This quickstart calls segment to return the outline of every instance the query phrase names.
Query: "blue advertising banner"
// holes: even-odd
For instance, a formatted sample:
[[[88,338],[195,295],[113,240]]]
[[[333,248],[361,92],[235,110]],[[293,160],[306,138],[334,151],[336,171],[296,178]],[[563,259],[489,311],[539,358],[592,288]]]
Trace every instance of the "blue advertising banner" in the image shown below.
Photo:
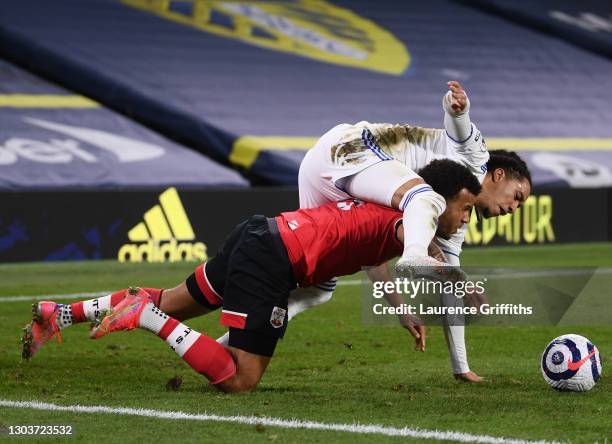
[[[0,3],[0,53],[133,118],[219,161],[228,162],[248,172],[249,177],[266,184],[296,184],[299,161],[319,136],[338,123],[359,121],[405,123],[426,127],[442,127],[441,99],[449,79],[463,82],[472,100],[471,117],[486,138],[490,148],[509,148],[527,154],[536,185],[577,186],[567,173],[567,162],[596,171],[587,186],[607,186],[612,169],[612,61],[503,19],[450,0],[399,3],[391,0],[249,1],[193,0],[150,1],[145,0],[56,0],[25,0]],[[534,161],[535,153],[554,154],[561,167],[547,168],[548,162]]]
[[[605,0],[583,0],[579,2],[572,0],[532,0],[528,2],[524,1],[502,0],[455,0],[463,4],[476,7],[484,11],[490,12],[518,23],[547,33],[599,54],[612,58],[612,4]]]
[[[298,207],[298,190],[293,187],[273,187],[224,190],[181,190],[171,187],[160,191],[54,192],[0,193],[2,212],[0,219],[0,262],[114,259],[123,262],[156,262],[203,261],[214,255],[225,238],[237,224],[258,213],[270,217]],[[468,225],[466,245],[538,245],[573,242],[606,241],[612,239],[611,211],[612,207],[612,189],[563,189],[536,190],[518,211],[501,217],[479,220],[474,216]]]
[[[199,153],[181,146],[124,117],[105,108],[96,102],[39,79],[0,59],[0,71],[3,80],[0,85],[0,190],[25,191],[29,190],[102,189],[158,189],[172,185],[184,188],[221,187],[244,187],[249,185],[236,171],[218,164]]]

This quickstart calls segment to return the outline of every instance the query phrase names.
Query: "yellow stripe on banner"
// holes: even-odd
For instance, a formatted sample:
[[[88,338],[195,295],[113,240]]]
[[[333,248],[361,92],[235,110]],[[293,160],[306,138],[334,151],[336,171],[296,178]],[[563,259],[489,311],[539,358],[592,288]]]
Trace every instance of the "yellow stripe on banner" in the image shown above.
[[[562,151],[601,150],[608,151],[612,150],[612,138],[515,138],[486,138],[487,146],[491,149],[508,149],[518,151]]]
[[[0,96],[0,107],[23,108],[98,108],[100,104],[86,97],[78,95],[48,95],[16,94],[5,94]]]
[[[271,136],[243,136],[236,140],[233,145],[229,160],[234,164],[248,168],[255,162],[261,151],[274,150],[288,150],[293,149],[306,150],[312,147],[318,139],[317,137],[293,137]]]
[[[612,151],[612,138],[487,138],[486,142],[489,149],[506,149],[518,151]],[[316,142],[318,137],[294,137],[272,136],[243,136],[234,141],[229,159],[233,164],[248,168],[252,166],[262,151],[289,150],[309,150]]]
[[[156,205],[144,214],[144,219],[153,239],[157,241],[168,241],[172,239],[172,234],[160,206]]]
[[[177,190],[174,188],[170,188],[160,195],[160,202],[166,215],[171,228],[174,235],[177,240],[192,240],[196,238],[184,208],[180,200]]]

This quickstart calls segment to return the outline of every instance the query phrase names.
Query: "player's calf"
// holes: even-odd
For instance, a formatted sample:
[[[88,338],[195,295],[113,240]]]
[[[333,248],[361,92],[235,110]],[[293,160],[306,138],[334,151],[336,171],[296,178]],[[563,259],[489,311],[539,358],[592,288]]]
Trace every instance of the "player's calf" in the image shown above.
[[[233,335],[232,343],[237,344],[242,347],[249,348],[254,346],[254,343],[261,343],[256,347],[260,353],[270,354],[269,356],[252,353],[235,347],[229,347],[228,350],[231,354],[236,364],[236,373],[230,378],[216,385],[217,388],[225,392],[232,393],[245,392],[250,391],[256,388],[268,365],[271,359],[271,354],[260,348],[262,343],[264,344],[268,342],[267,338],[262,338],[258,333],[239,331],[230,327],[230,335]]]
[[[64,306],[60,315],[63,319],[59,323],[61,329],[78,323],[87,322],[96,322],[101,318],[101,314],[109,308],[114,307],[124,299],[131,289],[123,289],[106,296],[78,302]],[[152,288],[142,288],[146,291],[147,296],[155,305],[159,305],[162,294],[164,290]]]
[[[130,289],[124,289],[103,297],[67,304],[61,304],[51,301],[42,301],[32,305],[32,322],[24,327],[21,340],[22,344],[22,358],[31,359],[41,347],[53,337],[57,337],[59,343],[61,343],[61,330],[76,324],[86,322],[95,322],[100,319],[101,313],[107,309],[116,306],[124,298]],[[163,289],[147,288],[146,291],[149,299],[155,304],[159,304]]]
[[[54,304],[55,320],[60,330],[64,329],[75,324],[86,322],[95,322],[100,319],[101,313],[109,308],[116,306],[126,295],[129,289],[123,289],[106,296],[77,302],[70,304],[57,304],[54,302],[43,301],[36,304],[33,310],[35,312],[34,321],[39,322],[43,322],[44,314],[49,311],[49,304]],[[158,305],[163,291],[162,289],[149,288],[145,288],[149,298],[154,304]]]
[[[236,373],[236,366],[230,353],[213,339],[198,332],[166,314],[150,301],[146,292],[141,289],[134,289],[116,306],[105,311],[104,316],[92,331],[90,335],[92,339],[98,339],[113,332],[139,328],[147,330],[155,334],[162,339],[189,365],[197,372],[205,376],[214,386],[230,378]]]

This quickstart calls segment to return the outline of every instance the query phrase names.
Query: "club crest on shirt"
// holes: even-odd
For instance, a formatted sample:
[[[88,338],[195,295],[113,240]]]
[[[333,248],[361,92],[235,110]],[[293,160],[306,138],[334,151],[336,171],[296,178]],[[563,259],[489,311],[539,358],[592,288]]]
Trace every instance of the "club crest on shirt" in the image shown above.
[[[283,326],[284,322],[284,320],[287,310],[282,308],[278,307],[275,306],[272,311],[271,315],[270,320],[271,325],[275,328],[279,328]]]

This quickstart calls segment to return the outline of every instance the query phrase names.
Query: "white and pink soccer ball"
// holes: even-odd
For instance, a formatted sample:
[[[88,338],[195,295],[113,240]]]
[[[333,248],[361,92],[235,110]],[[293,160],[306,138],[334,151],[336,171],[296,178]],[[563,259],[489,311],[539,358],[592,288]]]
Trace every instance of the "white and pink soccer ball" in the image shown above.
[[[574,334],[567,334],[558,337],[550,342],[542,354],[541,365],[542,373],[545,381],[556,390],[565,391],[587,391],[593,388],[601,376],[602,366],[599,351],[587,338]]]

